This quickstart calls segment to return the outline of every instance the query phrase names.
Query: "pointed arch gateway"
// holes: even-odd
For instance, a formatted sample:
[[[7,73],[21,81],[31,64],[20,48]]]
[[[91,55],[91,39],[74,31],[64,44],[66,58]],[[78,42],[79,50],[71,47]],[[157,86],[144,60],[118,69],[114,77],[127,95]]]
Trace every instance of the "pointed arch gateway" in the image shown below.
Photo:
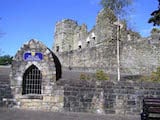
[[[15,106],[18,108],[28,109],[47,110],[57,110],[57,107],[53,107],[54,105],[58,106],[59,110],[62,109],[63,99],[57,99],[57,90],[61,89],[61,87],[58,87],[58,84],[56,84],[56,81],[61,78],[61,64],[57,56],[48,48],[42,43],[39,41],[32,39],[23,45],[17,52],[12,63],[11,68],[10,80],[11,84],[11,89],[16,102]],[[62,92],[60,97],[63,97],[63,89],[62,87]],[[55,98],[57,102],[53,102]]]
[[[42,82],[42,74],[40,70],[34,65],[31,65],[25,72],[23,76],[22,89],[22,95],[29,94],[41,94]]]

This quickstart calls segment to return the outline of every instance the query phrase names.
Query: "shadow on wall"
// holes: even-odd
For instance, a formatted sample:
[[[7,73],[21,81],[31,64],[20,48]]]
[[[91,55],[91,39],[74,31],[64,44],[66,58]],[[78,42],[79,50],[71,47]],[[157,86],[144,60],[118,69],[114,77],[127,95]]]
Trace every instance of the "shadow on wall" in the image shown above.
[[[56,70],[56,80],[59,80],[62,76],[62,71],[61,64],[57,56],[48,48],[52,54],[52,55],[54,59]]]

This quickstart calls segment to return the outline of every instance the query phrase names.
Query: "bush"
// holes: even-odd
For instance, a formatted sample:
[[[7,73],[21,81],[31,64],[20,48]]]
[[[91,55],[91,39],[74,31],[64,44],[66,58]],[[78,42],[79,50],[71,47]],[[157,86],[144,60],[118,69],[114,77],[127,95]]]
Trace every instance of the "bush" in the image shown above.
[[[151,76],[151,80],[154,81],[160,81],[160,67],[158,67],[156,71],[157,72],[152,72]]]
[[[145,81],[151,81],[156,82],[160,82],[160,67],[158,67],[156,71],[151,73],[151,75],[149,76],[142,76],[140,80]]]
[[[105,73],[104,72],[103,70],[97,70],[95,75],[97,80],[109,80],[109,76]]]
[[[90,80],[90,76],[84,73],[81,73],[80,76],[80,80]]]
[[[0,56],[0,65],[7,65],[12,63],[12,58],[14,58],[8,55],[3,55],[5,56]]]
[[[151,81],[151,77],[149,76],[141,76],[140,79],[142,81]]]
[[[105,74],[103,70],[97,70],[96,73],[94,73],[91,77],[89,74],[85,73],[81,73],[80,76],[80,80],[109,80],[109,77],[106,73]]]

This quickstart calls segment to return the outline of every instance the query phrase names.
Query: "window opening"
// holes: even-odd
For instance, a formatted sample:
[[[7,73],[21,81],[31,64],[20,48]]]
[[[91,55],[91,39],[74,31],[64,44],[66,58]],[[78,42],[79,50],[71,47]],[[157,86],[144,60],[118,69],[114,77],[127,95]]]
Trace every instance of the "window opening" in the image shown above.
[[[95,34],[93,33],[92,32],[91,37],[94,41],[96,38]]]
[[[79,45],[79,49],[81,49],[81,45]]]
[[[80,41],[79,40],[78,45],[79,49],[83,48],[82,47],[82,42]]]
[[[59,46],[56,46],[56,52],[59,52]]]
[[[87,43],[87,47],[89,47],[90,42],[90,38],[88,37],[86,41]]]
[[[33,65],[29,67],[26,71],[23,76],[23,80],[22,87],[23,88],[22,92],[23,96],[25,94],[41,94],[41,90],[42,76],[41,71],[34,65]]]
[[[89,47],[90,41],[87,41],[87,47]]]

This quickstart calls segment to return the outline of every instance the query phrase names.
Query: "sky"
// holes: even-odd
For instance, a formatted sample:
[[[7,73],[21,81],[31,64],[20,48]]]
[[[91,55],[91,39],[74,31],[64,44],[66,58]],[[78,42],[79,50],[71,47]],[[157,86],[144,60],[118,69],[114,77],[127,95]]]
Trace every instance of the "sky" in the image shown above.
[[[54,41],[54,33],[56,22],[69,18],[77,21],[79,25],[84,23],[88,26],[88,30],[91,30],[94,25],[96,21],[96,17],[98,13],[103,7],[99,4],[100,0],[0,0],[0,32],[5,33],[0,36],[0,43],[1,55],[9,55],[14,56],[19,48],[25,43],[31,39],[36,39],[44,43],[47,47],[52,48]],[[150,17],[150,13],[155,10],[158,6],[157,0],[135,0],[132,6],[133,10],[128,16],[130,25],[133,29],[141,34],[141,36],[145,37],[149,36],[151,30],[153,26],[147,22]]]

